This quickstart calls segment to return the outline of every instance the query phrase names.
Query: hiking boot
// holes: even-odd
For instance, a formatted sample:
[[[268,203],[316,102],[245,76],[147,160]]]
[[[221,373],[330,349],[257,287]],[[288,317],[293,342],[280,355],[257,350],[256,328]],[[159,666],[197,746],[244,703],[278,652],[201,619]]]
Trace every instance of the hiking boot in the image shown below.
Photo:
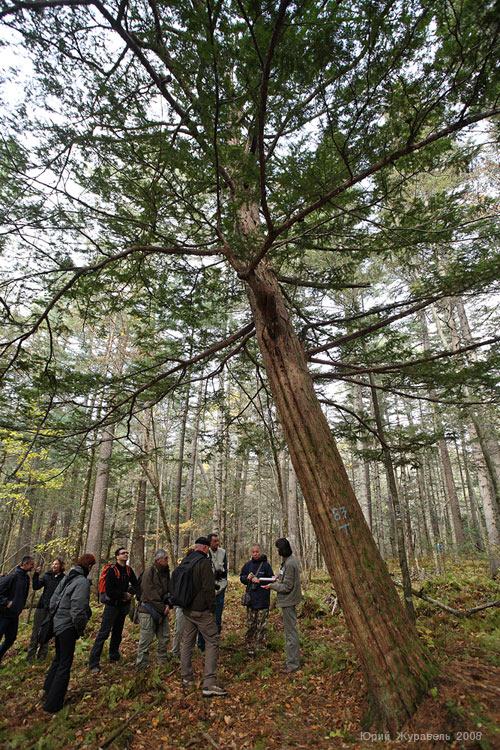
[[[227,695],[227,691],[223,688],[217,685],[213,685],[211,686],[203,688],[203,696],[206,697],[217,696],[222,697]]]
[[[97,666],[92,668],[91,667],[90,671],[93,675],[94,673],[95,675],[100,674],[101,670],[99,666]]]
[[[286,666],[284,666],[278,671],[282,674],[293,674],[299,671],[300,667],[294,668]]]
[[[194,679],[184,679],[183,677],[182,682],[182,686],[186,688],[192,687],[195,683]]]

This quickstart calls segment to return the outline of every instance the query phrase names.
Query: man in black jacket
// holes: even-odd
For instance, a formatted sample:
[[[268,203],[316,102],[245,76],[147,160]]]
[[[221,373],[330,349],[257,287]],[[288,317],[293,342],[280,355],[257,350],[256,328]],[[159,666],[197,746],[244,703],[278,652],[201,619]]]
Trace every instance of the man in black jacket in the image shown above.
[[[89,657],[89,670],[96,675],[100,672],[100,659],[104,644],[111,632],[111,637],[109,649],[109,662],[116,662],[120,660],[119,648],[122,638],[124,623],[130,607],[130,601],[137,585],[137,579],[133,570],[127,565],[128,553],[124,547],[119,547],[115,552],[116,563],[109,566],[105,578],[105,591],[106,599],[102,619],[101,627],[95,641]]]
[[[49,643],[39,644],[38,639],[39,629],[49,613],[49,608],[50,600],[58,585],[64,576],[64,561],[59,557],[53,560],[51,567],[40,579],[39,575],[41,570],[38,566],[35,570],[32,581],[32,586],[34,591],[44,589],[34,612],[33,623],[33,627],[27,654],[27,660],[28,664],[32,664],[38,651],[38,660],[41,661],[45,659],[48,653]]]
[[[202,635],[205,641],[205,657],[203,691],[203,696],[225,696],[228,692],[216,684],[216,676],[218,659],[219,643],[220,638],[215,616],[216,604],[216,585],[214,573],[208,556],[209,548],[209,540],[205,537],[200,537],[196,540],[194,552],[190,554],[198,554],[199,559],[195,564],[192,571],[192,580],[195,596],[189,607],[183,610],[185,619],[184,634],[181,650],[181,673],[183,685],[187,687],[194,683],[194,676],[192,664],[192,654],[198,630]]]
[[[34,558],[28,555],[22,558],[21,564],[10,574],[2,578],[0,582],[0,640],[4,639],[0,646],[0,664],[5,653],[14,642],[17,636],[19,616],[25,605],[29,589],[29,579],[28,572],[34,568]]]

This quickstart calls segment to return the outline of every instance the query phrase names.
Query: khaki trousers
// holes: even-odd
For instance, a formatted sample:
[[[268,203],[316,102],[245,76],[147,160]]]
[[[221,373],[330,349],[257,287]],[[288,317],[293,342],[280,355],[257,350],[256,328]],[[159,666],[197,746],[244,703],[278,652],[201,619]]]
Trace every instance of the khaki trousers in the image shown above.
[[[284,630],[286,645],[286,666],[290,669],[294,670],[300,668],[300,648],[299,635],[297,625],[297,615],[295,606],[282,607],[282,611]]]
[[[181,679],[190,681],[194,679],[192,663],[192,653],[195,643],[198,629],[205,640],[205,658],[203,687],[210,687],[216,684],[216,677],[220,636],[218,630],[215,615],[207,611],[202,612],[189,610],[184,610],[184,631],[181,649]]]
[[[152,616],[146,613],[139,612],[138,616],[140,627],[140,633],[137,658],[136,663],[136,669],[141,670],[147,666],[149,659],[149,650],[155,636],[157,637],[157,661],[161,664],[167,664],[168,660],[168,655],[167,651],[170,633],[168,616],[164,616],[160,623],[157,626]]]

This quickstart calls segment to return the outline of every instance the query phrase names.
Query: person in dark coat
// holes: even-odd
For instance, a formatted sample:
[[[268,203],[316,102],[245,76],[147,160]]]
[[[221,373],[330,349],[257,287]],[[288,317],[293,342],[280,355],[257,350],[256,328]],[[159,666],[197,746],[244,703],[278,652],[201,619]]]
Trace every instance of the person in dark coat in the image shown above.
[[[0,641],[4,638],[0,646],[0,664],[4,655],[16,640],[18,629],[19,617],[25,605],[29,589],[29,577],[28,572],[34,568],[34,558],[28,555],[22,558],[21,564],[10,574],[3,577],[0,581]]]
[[[250,596],[250,603],[246,609],[246,616],[247,628],[245,638],[246,649],[249,655],[254,656],[256,651],[265,649],[266,643],[267,624],[270,604],[270,591],[262,588],[260,584],[260,578],[274,578],[273,570],[267,559],[266,555],[262,553],[259,544],[253,544],[250,550],[251,559],[243,565],[240,575],[240,582],[245,585]]]
[[[43,710],[49,713],[56,713],[62,709],[70,677],[70,673],[77,639],[82,636],[91,614],[89,604],[91,583],[87,578],[95,562],[95,557],[88,553],[80,557],[74,566],[59,584],[50,601],[50,612],[54,614],[55,656],[45,680],[43,688],[46,694]]]
[[[115,564],[109,566],[105,578],[105,590],[106,598],[101,625],[89,657],[89,668],[92,673],[96,674],[100,672],[100,659],[104,644],[111,632],[109,650],[109,662],[116,662],[120,660],[119,648],[122,638],[124,623],[130,607],[130,601],[137,588],[137,579],[133,570],[127,565],[128,553],[124,547],[119,547],[115,553]]]
[[[189,607],[183,609],[185,623],[183,640],[181,648],[181,676],[183,685],[188,688],[194,684],[194,675],[192,661],[192,655],[198,631],[202,633],[205,643],[205,654],[203,692],[204,697],[215,696],[225,696],[228,692],[216,683],[216,678],[220,637],[215,616],[216,608],[216,581],[209,555],[210,541],[205,537],[200,537],[196,539],[194,551],[189,554],[198,558],[192,567],[192,580],[194,597]]]
[[[33,590],[43,590],[34,613],[32,632],[27,654],[27,663],[32,664],[37,656],[38,661],[43,661],[46,657],[48,652],[49,642],[43,644],[39,644],[38,639],[38,633],[41,625],[49,613],[49,608],[50,600],[56,588],[64,576],[65,564],[62,558],[58,557],[52,562],[51,569],[44,574],[40,581],[40,567],[36,568],[33,576],[32,583]]]

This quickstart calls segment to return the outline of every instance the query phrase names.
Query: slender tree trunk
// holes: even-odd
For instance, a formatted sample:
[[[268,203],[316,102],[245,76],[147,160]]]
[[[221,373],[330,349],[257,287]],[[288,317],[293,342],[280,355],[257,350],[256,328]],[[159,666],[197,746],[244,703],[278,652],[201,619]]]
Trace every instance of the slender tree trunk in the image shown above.
[[[377,433],[381,444],[383,457],[395,519],[397,539],[398,556],[403,582],[405,607],[411,622],[415,624],[416,618],[411,590],[411,580],[409,572],[402,514],[394,469],[390,450],[385,438],[385,431],[380,410],[377,391],[372,374],[370,373],[370,380],[373,409],[377,426]]]
[[[410,719],[424,695],[435,670],[430,658],[400,602],[396,589],[381,558],[351,487],[343,464],[314,390],[302,348],[290,321],[276,277],[266,262],[261,262],[254,272],[246,277],[247,289],[256,328],[257,337],[272,392],[293,463],[324,558],[340,599],[345,617],[366,677],[370,697],[374,708],[370,721],[394,734]]]
[[[298,504],[297,481],[297,477],[291,461],[289,462],[288,481],[288,530],[289,528],[288,536],[292,549],[294,550],[299,548],[299,527]]]
[[[91,513],[89,523],[89,527],[86,548],[86,552],[93,554],[97,562],[93,572],[93,578],[97,580],[100,570],[101,554],[105,514],[110,474],[110,465],[112,453],[115,425],[113,424],[104,428],[99,447],[99,452]]]
[[[460,510],[448,447],[445,438],[440,438],[438,443],[445,488],[445,496],[449,504],[456,544],[460,550],[465,543],[465,539],[462,520]],[[426,352],[430,350],[429,336],[426,317],[424,312],[420,312],[420,318],[422,325],[422,333],[424,348]],[[442,421],[437,409],[436,405],[434,405],[434,417],[436,424],[438,430],[442,430],[443,426]],[[429,392],[432,398],[436,398],[435,390],[430,387]]]
[[[489,475],[496,505],[496,513],[500,512],[500,448],[494,427],[487,407],[474,407],[469,411],[475,428]],[[473,339],[463,301],[460,297],[454,297],[453,302],[457,311],[463,343],[468,346],[473,343]],[[477,352],[472,349],[469,355],[473,362],[477,362]],[[454,346],[459,347],[458,335]]]
[[[238,494],[239,498],[237,517],[237,534],[236,571],[244,556],[246,557],[246,553],[244,535],[244,527],[246,511],[246,498],[249,458],[249,451],[246,449],[242,458],[241,473],[241,481]],[[256,542],[261,544],[261,540],[251,538],[249,543],[252,544]]]
[[[215,489],[215,493],[212,522],[214,532],[216,531],[222,536],[223,516],[225,503],[224,492],[225,494],[224,481],[225,472],[224,468],[226,451],[225,416],[225,382],[222,374],[220,380],[220,385],[222,397],[221,405],[218,410],[217,415],[217,446],[215,462],[215,473],[214,477]]]
[[[386,538],[383,519],[382,496],[378,462],[375,460],[373,467],[374,492],[377,523],[377,534],[376,538],[381,555],[384,559],[388,556],[388,552],[386,544]]]
[[[110,526],[108,537],[105,555],[105,560],[107,561],[111,560],[112,556],[112,550],[113,544],[115,537],[115,532],[117,515],[121,491],[121,487],[119,486],[116,491],[114,500],[112,506],[112,517],[111,528]]]
[[[472,442],[473,455],[476,462],[479,490],[482,503],[485,520],[488,542],[488,553],[490,568],[490,577],[496,578],[500,569],[500,533],[496,518],[494,497],[490,487],[489,478],[483,463],[483,457],[477,442]]]
[[[193,495],[195,483],[196,469],[198,450],[199,427],[200,423],[203,397],[203,385],[201,382],[198,397],[198,401],[195,412],[195,420],[191,435],[191,442],[190,461],[185,490],[185,520],[187,524],[191,519],[192,513]],[[190,530],[187,526],[183,539],[183,554],[187,552],[190,542]]]
[[[175,499],[174,532],[174,552],[176,557],[179,557],[179,540],[180,534],[179,530],[180,520],[180,512],[182,492],[184,457],[185,442],[187,421],[189,409],[190,389],[187,389],[181,423],[179,444]]]
[[[358,493],[359,501],[367,522],[371,530],[373,529],[372,506],[370,475],[370,468],[369,461],[365,458],[360,457],[357,462],[359,481],[359,491]],[[366,411],[364,406],[361,385],[355,385],[355,397],[358,413],[362,414]],[[367,438],[358,438],[357,443],[358,452],[359,451],[367,448]]]

